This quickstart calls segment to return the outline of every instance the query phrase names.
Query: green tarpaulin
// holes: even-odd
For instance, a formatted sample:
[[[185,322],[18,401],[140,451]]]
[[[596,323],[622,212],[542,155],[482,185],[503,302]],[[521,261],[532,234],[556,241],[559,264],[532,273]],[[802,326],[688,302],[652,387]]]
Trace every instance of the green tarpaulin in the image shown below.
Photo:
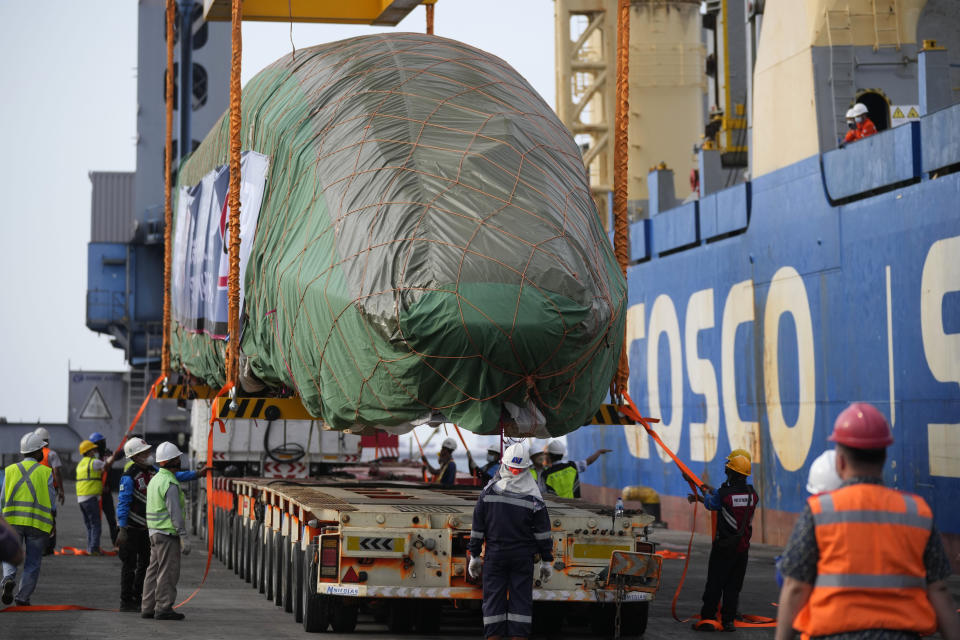
[[[476,433],[497,433],[502,424],[540,422],[538,434],[562,435],[588,422],[608,391],[623,341],[627,290],[597,213],[578,146],[545,101],[504,60],[461,43],[432,36],[404,33],[367,36],[295,51],[258,74],[243,88],[241,145],[270,159],[262,202],[246,268],[241,350],[246,390],[296,390],[309,411],[335,428],[411,425],[437,413]],[[172,346],[173,366],[216,386],[223,384],[224,341],[177,321]],[[228,163],[228,117],[224,117],[178,172],[178,187],[193,187]],[[189,265],[176,263],[181,276]]]

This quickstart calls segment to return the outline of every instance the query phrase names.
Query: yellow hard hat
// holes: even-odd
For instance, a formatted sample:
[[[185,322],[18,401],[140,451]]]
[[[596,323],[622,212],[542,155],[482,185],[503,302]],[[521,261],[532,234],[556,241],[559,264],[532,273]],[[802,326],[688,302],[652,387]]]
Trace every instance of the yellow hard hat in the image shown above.
[[[78,449],[81,455],[82,455],[92,450],[97,448],[97,445],[89,440],[83,440],[79,445]]]
[[[745,457],[748,461],[752,463],[752,457],[750,453],[746,449],[738,448],[731,451],[727,458],[728,461],[736,456],[741,456]]]
[[[751,462],[746,455],[732,455],[727,462],[726,467],[745,476],[749,476],[751,472]]]

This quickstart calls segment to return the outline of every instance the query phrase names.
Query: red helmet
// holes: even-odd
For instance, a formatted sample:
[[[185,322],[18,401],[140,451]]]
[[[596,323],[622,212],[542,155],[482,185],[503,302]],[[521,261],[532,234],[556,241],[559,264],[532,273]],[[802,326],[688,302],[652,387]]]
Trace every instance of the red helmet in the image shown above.
[[[884,448],[893,444],[894,440],[891,428],[883,414],[873,406],[867,403],[855,402],[840,413],[835,422],[833,431],[828,440],[848,447],[860,449],[875,449]]]

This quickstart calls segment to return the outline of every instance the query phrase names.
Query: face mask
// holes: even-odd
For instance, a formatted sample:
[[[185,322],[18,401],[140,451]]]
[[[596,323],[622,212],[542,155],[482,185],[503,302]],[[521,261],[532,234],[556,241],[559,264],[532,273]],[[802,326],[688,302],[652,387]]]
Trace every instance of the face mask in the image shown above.
[[[857,116],[855,119],[856,123],[862,123],[863,119],[863,117],[861,116]]]
[[[153,466],[155,463],[155,459],[154,455],[150,455],[145,459],[145,464],[148,466]]]
[[[497,462],[499,458],[499,454],[491,452],[487,454],[487,461],[491,463],[493,463]]]

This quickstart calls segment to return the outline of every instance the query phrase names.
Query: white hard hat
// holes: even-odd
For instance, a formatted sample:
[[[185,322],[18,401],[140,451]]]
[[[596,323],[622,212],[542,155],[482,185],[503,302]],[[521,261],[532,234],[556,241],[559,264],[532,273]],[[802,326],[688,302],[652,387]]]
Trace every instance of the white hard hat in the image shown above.
[[[42,438],[34,432],[30,432],[22,436],[20,443],[20,454],[27,454],[35,452],[42,449],[45,446]]]
[[[504,452],[502,462],[505,466],[522,469],[529,468],[532,464],[529,454],[528,448],[522,443],[517,443],[508,447]]]
[[[854,119],[856,115],[853,108],[851,108],[846,111],[845,118],[848,119]]]
[[[487,452],[490,453],[495,453],[499,455],[501,451],[500,444],[498,443],[491,443],[487,448]]]
[[[443,449],[447,449],[454,452],[457,448],[457,442],[453,437],[448,437],[443,440],[441,447]]]
[[[868,113],[867,107],[862,103],[857,102],[850,111],[853,115],[853,117],[859,116]]]
[[[550,441],[546,447],[545,452],[553,455],[557,455],[562,456],[566,454],[566,448],[563,442],[555,439]]]
[[[836,471],[835,465],[836,451],[831,449],[823,453],[816,458],[811,465],[808,477],[807,490],[810,494],[816,494],[824,492],[836,490],[841,486],[842,480]]]
[[[49,443],[50,438],[49,433],[47,429],[43,427],[39,427],[33,432],[37,435],[46,443]]]
[[[182,455],[182,452],[173,444],[169,442],[163,442],[156,448],[156,461],[159,463],[169,461]]]
[[[142,439],[137,437],[133,437],[126,441],[123,448],[124,449],[124,453],[127,458],[131,458],[138,454],[148,450],[152,447]]]

